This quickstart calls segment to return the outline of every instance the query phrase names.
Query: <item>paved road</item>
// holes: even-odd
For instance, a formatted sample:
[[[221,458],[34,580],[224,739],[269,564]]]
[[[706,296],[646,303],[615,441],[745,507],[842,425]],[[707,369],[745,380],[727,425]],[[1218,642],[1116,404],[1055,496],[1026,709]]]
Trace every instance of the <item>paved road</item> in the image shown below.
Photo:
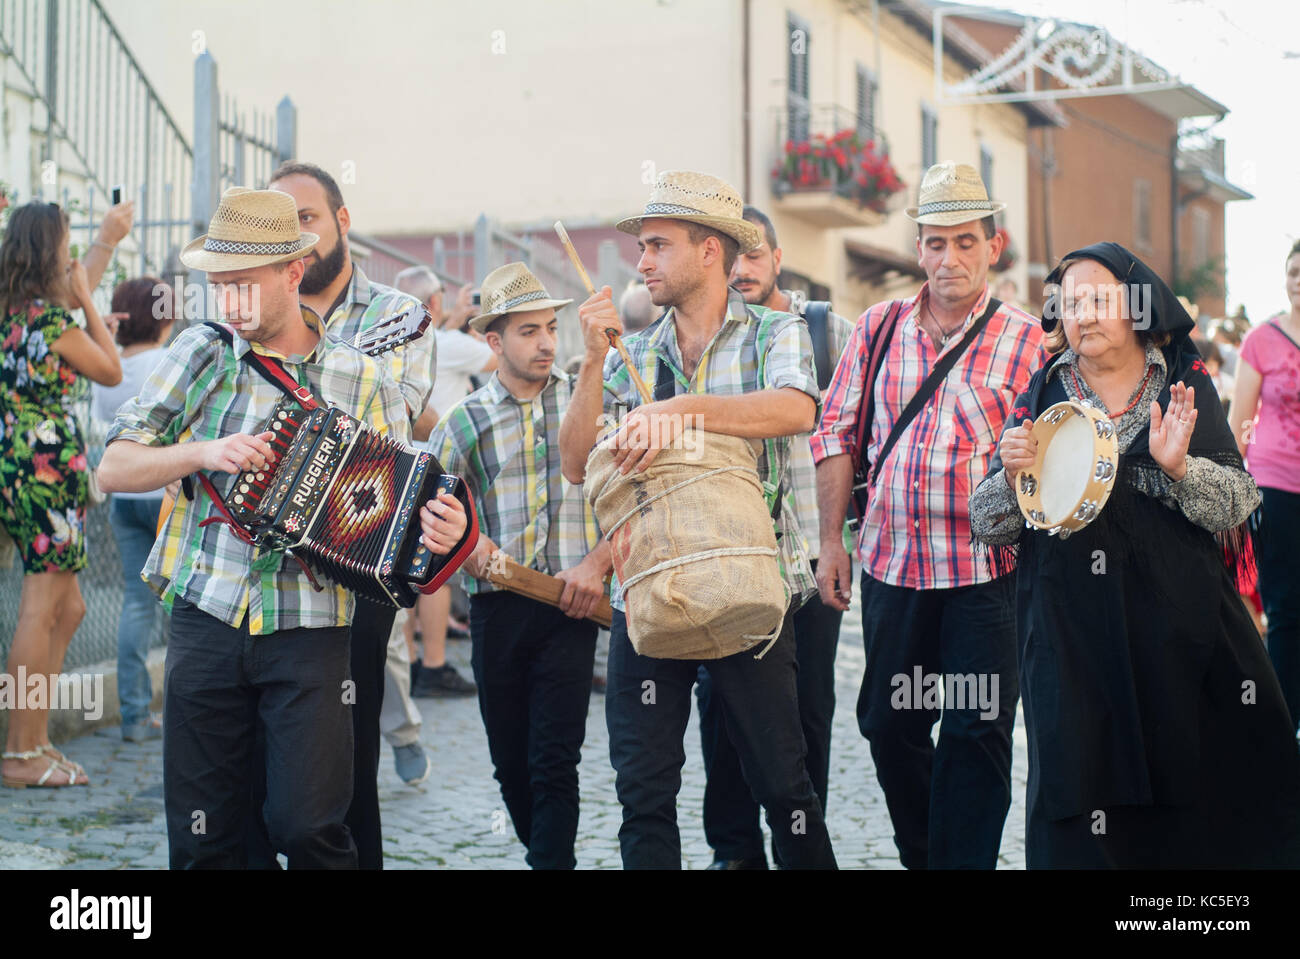
[[[112,728],[110,736],[86,736],[63,746],[67,753],[86,767],[93,785],[87,788],[47,790],[0,789],[0,868],[166,868],[167,852],[162,807],[161,744],[126,744]],[[525,869],[523,852],[510,827],[494,780],[475,698],[419,701],[425,721],[423,737],[435,767],[427,783],[407,787],[395,774],[390,750],[386,749],[379,776],[387,868],[399,869],[456,868]],[[887,812],[865,740],[858,733],[854,710],[864,659],[857,608],[846,615],[837,664],[837,703],[833,745],[828,824],[839,863],[848,868],[899,868]],[[593,695],[580,770],[582,799],[577,856],[579,868],[620,868],[616,830],[622,818],[615,796],[601,696]],[[686,868],[704,868],[711,861],[700,818],[704,778],[696,724],[692,717],[678,813]],[[1003,836],[1001,867],[1024,868],[1024,802],[1027,765],[1021,716],[1017,717],[1013,764],[1013,802]],[[468,642],[451,642],[448,657],[468,673]]]

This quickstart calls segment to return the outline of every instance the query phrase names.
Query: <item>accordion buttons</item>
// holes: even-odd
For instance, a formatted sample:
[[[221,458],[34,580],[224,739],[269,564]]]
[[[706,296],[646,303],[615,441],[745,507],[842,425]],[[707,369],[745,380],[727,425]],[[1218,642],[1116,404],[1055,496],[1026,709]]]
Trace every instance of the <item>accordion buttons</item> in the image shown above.
[[[242,504],[244,501],[244,496],[241,494],[237,494],[234,498],[235,504]]]
[[[240,485],[239,490],[242,493],[248,493],[250,489],[249,483],[244,483]]]

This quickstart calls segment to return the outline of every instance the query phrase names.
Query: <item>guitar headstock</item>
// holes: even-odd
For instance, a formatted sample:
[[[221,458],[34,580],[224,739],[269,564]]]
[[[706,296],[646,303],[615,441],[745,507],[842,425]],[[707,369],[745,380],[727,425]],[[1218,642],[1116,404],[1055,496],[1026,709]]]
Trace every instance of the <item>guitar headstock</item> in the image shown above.
[[[376,356],[399,347],[424,335],[432,322],[432,316],[424,306],[416,304],[404,311],[382,319],[361,334],[356,341],[356,348],[371,356]]]

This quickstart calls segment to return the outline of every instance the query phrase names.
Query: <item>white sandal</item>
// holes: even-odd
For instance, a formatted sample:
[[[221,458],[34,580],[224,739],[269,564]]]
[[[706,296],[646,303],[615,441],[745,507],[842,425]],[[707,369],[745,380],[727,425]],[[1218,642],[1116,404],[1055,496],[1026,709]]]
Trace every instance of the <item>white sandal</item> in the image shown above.
[[[39,780],[34,783],[2,777],[3,786],[13,788],[60,788],[65,786],[86,785],[85,783],[77,783],[78,773],[47,755],[41,746],[36,749],[25,752],[4,752],[0,758],[19,760],[48,759],[49,765]],[[67,775],[68,779],[67,783],[50,782],[50,778],[57,772]]]
[[[48,742],[36,747],[35,752],[48,756],[61,765],[72,770],[75,774],[75,778],[88,777],[84,767],[69,758]]]

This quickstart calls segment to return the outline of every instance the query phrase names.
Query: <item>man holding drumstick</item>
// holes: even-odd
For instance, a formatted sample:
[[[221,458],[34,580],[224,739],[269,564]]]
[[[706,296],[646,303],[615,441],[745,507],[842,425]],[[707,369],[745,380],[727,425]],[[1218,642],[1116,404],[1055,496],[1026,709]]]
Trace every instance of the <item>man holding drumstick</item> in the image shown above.
[[[828,388],[820,426],[812,439],[821,527],[818,581],[824,603],[845,611],[851,595],[851,565],[841,538],[857,458],[865,454],[878,470],[859,538],[866,669],[857,709],[860,730],[869,741],[905,868],[995,868],[1010,797],[1011,732],[1019,689],[1010,575],[994,579],[971,537],[968,499],[985,474],[1015,396],[1024,390],[1039,357],[1042,332],[1037,321],[1012,306],[991,301],[986,274],[1002,250],[993,217],[1005,205],[992,203],[978,174],[970,165],[942,163],[928,169],[920,188],[919,206],[905,212],[918,224],[917,253],[928,280],[915,297],[876,304],[860,317]],[[974,678],[985,702],[945,703],[937,750],[930,729],[940,717],[936,696],[922,696],[927,676]],[[871,391],[874,410],[857,450],[857,427],[868,357],[875,336],[889,339]],[[930,371],[955,353],[955,364],[941,379]],[[920,402],[910,423],[899,423],[914,397]],[[880,462],[882,448],[892,436],[897,442]]]
[[[727,283],[734,259],[762,243],[762,230],[742,218],[742,199],[728,183],[703,174],[674,170],[660,174],[643,214],[618,222],[619,230],[637,235],[642,254],[638,265],[655,307],[672,309],[624,344],[636,373],[647,382],[672,381],[673,396],[642,405],[622,357],[608,353],[607,330],[623,330],[608,287],[593,295],[580,307],[586,354],[561,435],[565,476],[580,482],[605,413],[631,408],[620,429],[622,469],[643,469],[674,441],[685,417],[694,415],[710,432],[763,440],[757,466],[774,519],[781,572],[792,599],[779,634],[761,659],[750,648],[707,664],[746,778],[766,812],[780,860],[788,868],[834,868],[836,864],[820,806],[805,764],[806,749],[797,706],[792,614],[815,585],[783,484],[792,436],[813,427],[819,398],[806,324],[797,316],[748,305]],[[615,596],[605,709],[617,792],[624,811],[619,843],[625,868],[681,868],[681,846],[676,821],[676,799],[685,757],[683,743],[699,661],[642,657],[631,646],[621,599]]]
[[[604,580],[612,566],[608,544],[602,541],[581,487],[568,483],[561,472],[559,433],[573,390],[568,376],[555,366],[557,310],[573,301],[553,299],[523,263],[510,263],[490,273],[481,284],[483,312],[469,321],[473,329],[484,334],[500,364],[487,383],[447,411],[430,439],[430,448],[445,469],[463,477],[473,496],[480,523],[480,542],[467,563],[473,671],[496,778],[517,834],[527,848],[526,863],[537,869],[572,869],[579,813],[578,764],[586,727],[597,627],[588,617],[605,593]],[[557,608],[487,582],[490,573],[505,572],[499,549],[522,565],[557,577],[566,583]]]

